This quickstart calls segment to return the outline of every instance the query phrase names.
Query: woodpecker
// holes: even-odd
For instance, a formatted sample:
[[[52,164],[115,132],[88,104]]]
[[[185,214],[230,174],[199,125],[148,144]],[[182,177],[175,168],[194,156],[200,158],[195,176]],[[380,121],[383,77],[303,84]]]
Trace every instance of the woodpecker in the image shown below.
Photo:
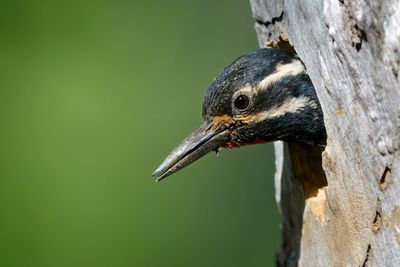
[[[159,181],[195,161],[211,151],[217,151],[221,148],[230,148],[253,144],[260,144],[280,140],[288,142],[295,142],[313,145],[326,145],[326,135],[322,111],[315,90],[303,64],[297,56],[284,50],[273,48],[263,48],[240,57],[224,68],[214,80],[207,90],[202,103],[202,124],[179,144],[152,174]]]

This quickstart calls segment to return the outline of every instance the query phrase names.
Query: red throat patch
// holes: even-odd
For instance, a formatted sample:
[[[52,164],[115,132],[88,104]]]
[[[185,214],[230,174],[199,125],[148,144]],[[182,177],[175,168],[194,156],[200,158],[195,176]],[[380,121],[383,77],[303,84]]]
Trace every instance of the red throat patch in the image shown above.
[[[234,142],[229,142],[222,145],[221,146],[221,147],[228,148],[235,148],[248,145],[260,144],[264,144],[268,142],[267,141],[261,140],[254,140],[256,141],[242,143]]]

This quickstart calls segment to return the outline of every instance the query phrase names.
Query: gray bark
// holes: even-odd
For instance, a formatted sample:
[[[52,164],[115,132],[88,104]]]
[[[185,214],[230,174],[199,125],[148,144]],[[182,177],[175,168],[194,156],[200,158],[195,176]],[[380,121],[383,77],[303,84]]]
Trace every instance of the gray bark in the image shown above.
[[[400,83],[399,76],[400,54],[400,0],[353,1],[347,0],[298,1],[292,0],[250,0],[254,17],[257,21],[255,26],[260,46],[277,46],[285,48],[292,46],[306,66],[321,103],[328,137],[327,145],[321,155],[319,148],[280,143],[275,144],[277,172],[275,176],[278,204],[283,217],[282,228],[282,246],[277,256],[277,264],[283,266],[400,266]]]

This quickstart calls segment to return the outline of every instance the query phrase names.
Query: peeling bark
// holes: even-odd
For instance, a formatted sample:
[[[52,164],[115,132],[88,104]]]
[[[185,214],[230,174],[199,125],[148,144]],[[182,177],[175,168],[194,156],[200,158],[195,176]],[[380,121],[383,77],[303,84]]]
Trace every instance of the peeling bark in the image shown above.
[[[282,143],[275,144],[277,172],[275,178],[278,205],[282,214],[282,246],[277,256],[278,266],[400,266],[400,82],[399,78],[400,58],[400,0],[356,1],[344,0],[306,1],[284,0],[250,0],[256,22],[255,26],[260,46],[277,46],[287,49],[294,49],[306,66],[322,106],[328,138],[326,147],[321,156],[321,148]]]

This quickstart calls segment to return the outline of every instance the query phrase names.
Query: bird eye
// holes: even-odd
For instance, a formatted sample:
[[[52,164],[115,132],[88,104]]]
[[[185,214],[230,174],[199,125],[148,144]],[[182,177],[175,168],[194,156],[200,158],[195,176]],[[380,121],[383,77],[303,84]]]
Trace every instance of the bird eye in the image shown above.
[[[248,108],[250,103],[250,100],[248,96],[244,95],[239,95],[234,101],[234,106],[239,110],[244,110]]]

